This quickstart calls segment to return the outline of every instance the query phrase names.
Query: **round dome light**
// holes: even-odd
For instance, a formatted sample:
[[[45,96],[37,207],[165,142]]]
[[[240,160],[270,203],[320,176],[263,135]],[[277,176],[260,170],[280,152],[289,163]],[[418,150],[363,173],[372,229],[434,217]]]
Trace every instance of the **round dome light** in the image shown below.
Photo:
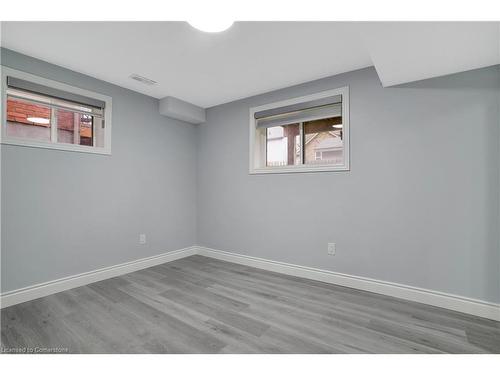
[[[204,18],[206,19],[193,20],[188,22],[191,26],[201,31],[206,32],[212,32],[210,33],[220,32],[224,31],[228,29],[233,25],[234,21],[221,19],[212,19]]]

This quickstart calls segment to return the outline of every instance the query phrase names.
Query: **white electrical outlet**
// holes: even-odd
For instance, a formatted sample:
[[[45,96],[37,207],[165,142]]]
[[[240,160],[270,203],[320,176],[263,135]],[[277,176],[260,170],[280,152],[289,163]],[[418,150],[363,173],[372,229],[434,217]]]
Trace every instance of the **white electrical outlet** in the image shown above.
[[[328,255],[333,255],[331,256],[335,255],[336,251],[336,247],[335,243],[328,243],[328,247],[327,251]]]
[[[140,234],[139,237],[139,243],[141,244],[145,244],[146,242],[146,234]]]

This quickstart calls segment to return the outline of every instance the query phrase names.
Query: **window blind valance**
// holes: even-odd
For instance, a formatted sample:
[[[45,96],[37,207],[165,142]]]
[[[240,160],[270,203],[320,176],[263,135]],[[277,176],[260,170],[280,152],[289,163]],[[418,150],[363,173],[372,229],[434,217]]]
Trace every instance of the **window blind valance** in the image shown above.
[[[49,97],[60,100],[70,102],[70,104],[79,104],[103,110],[105,107],[105,102],[100,100],[73,93],[31,82],[21,79],[9,76],[7,79],[7,84],[8,88],[24,91],[30,93],[48,96]]]
[[[282,126],[295,123],[310,121],[317,119],[342,116],[342,95],[336,95],[336,96],[319,99],[282,107],[261,111],[255,113],[256,125],[257,128],[265,128],[277,126]]]

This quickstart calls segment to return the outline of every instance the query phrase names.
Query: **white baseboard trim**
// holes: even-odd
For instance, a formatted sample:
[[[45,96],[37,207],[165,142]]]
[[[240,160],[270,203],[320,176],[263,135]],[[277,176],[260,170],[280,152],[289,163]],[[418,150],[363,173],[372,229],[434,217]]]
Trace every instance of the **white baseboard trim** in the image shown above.
[[[7,292],[0,295],[0,307],[3,308],[92,283],[179,259],[197,254],[230,262],[294,276],[315,280],[376,293],[439,307],[495,320],[500,321],[500,304],[493,303],[411,286],[313,268],[307,267],[222,251],[200,246],[194,246],[158,255],[75,275]]]
[[[82,286],[99,281],[143,269],[189,256],[197,254],[197,247],[193,246],[186,248],[177,250],[150,257],[140,259],[79,274],[23,288],[3,293],[0,296],[0,307],[2,308],[39,298],[66,290]]]
[[[197,254],[239,264],[285,274],[367,291],[452,310],[494,320],[500,321],[500,304],[493,303],[416,287],[373,279],[291,264],[222,251],[204,247],[197,246]]]

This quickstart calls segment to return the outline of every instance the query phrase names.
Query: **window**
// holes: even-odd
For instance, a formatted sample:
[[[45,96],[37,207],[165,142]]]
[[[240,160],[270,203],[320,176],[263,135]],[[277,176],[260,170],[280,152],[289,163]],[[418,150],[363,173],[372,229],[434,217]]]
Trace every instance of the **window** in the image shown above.
[[[349,170],[349,124],[348,87],[326,91],[321,93],[270,104],[250,109],[250,173],[277,173]]]
[[[2,143],[25,146],[58,149],[72,151],[106,154],[111,154],[111,98],[106,96],[45,79],[25,73],[2,67],[2,109]]]

